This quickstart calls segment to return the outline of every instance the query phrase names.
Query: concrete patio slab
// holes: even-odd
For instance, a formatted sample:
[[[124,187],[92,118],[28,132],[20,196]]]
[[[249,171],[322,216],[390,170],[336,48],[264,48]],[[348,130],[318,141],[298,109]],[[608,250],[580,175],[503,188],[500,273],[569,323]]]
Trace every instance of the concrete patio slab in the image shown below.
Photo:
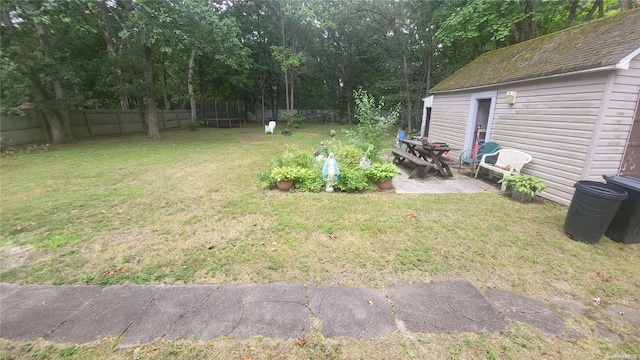
[[[163,336],[171,330],[172,328],[180,319],[199,308],[208,300],[208,298],[217,287],[213,285],[196,285],[194,286],[168,286],[159,291],[156,297],[152,299],[150,304],[144,311],[131,325],[127,330],[122,337],[121,346],[127,346],[141,344],[145,344]]]
[[[468,170],[457,173],[455,169],[452,169],[454,177],[450,178],[444,178],[434,175],[429,171],[429,177],[409,179],[408,175],[411,169],[406,166],[400,166],[401,173],[393,178],[393,183],[396,193],[418,194],[421,193],[500,193],[500,188],[490,184],[480,179],[476,179],[469,176]]]
[[[508,319],[524,323],[546,333],[558,336],[564,334],[565,330],[564,321],[551,307],[550,305],[540,300],[526,297],[511,292],[490,288],[485,291],[485,295],[488,300],[500,309]]]
[[[1,290],[9,290],[3,296],[1,304],[0,323],[0,333],[3,337],[21,340],[27,340],[40,337],[45,337],[52,332],[61,324],[71,317],[87,304],[86,298],[91,298],[101,290],[97,287],[83,286],[46,286],[31,285],[20,288],[15,288],[3,286]]]
[[[360,288],[350,288],[337,286],[318,286],[311,297],[310,306],[312,312],[318,316],[323,323],[322,332],[325,337],[337,337],[348,336],[368,339],[386,336],[396,330],[396,325],[394,317],[389,308],[386,297],[382,292]]]
[[[145,310],[157,294],[162,288],[158,286],[114,286],[105,288],[85,305],[74,313],[51,334],[45,338],[52,341],[70,343],[84,343],[110,336],[121,336],[124,332]]]
[[[496,309],[490,304],[469,280],[450,280],[449,281],[435,282],[397,287],[395,293],[391,292],[391,298],[397,310],[397,316],[405,325],[407,329],[414,332],[433,333],[447,333],[459,331],[474,332],[500,332],[504,330],[506,323]]]

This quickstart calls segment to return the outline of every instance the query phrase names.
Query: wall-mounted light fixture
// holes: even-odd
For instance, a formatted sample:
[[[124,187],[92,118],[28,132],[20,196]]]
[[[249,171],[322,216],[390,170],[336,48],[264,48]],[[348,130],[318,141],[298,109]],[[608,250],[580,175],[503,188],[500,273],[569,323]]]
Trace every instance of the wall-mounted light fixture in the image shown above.
[[[506,94],[506,100],[508,104],[513,105],[517,102],[516,101],[517,91],[507,91]]]

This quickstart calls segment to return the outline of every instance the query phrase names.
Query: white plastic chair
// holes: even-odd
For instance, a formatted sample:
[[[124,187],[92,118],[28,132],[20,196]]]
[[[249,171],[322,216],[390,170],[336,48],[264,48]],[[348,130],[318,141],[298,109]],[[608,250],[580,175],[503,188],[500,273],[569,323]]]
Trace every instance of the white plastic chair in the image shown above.
[[[270,121],[268,125],[265,125],[265,134],[271,133],[272,134],[273,134],[276,126],[276,122],[274,121]]]
[[[532,161],[532,156],[521,151],[512,149],[501,149],[493,153],[488,153],[483,155],[478,166],[475,176],[477,178],[479,172],[483,168],[500,173],[505,177],[515,173],[520,173],[520,171],[525,164]],[[486,159],[496,155],[498,156],[495,164],[487,163]],[[506,185],[503,181],[501,189],[502,191],[506,191]]]

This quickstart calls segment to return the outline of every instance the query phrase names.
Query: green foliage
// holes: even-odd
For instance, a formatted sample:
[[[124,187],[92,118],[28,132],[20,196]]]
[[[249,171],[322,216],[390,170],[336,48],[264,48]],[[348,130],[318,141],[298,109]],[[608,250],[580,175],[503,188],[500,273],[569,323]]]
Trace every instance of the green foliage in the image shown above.
[[[284,47],[280,46],[271,46],[271,51],[274,58],[280,66],[280,70],[284,73],[300,66],[304,62],[305,58],[302,53],[295,53],[289,48]]]
[[[325,185],[321,175],[321,163],[317,163],[320,164],[314,168],[301,168],[299,172],[298,176],[294,185],[295,189],[302,191],[315,192],[319,192],[322,188]]]
[[[345,144],[339,141],[335,141],[330,142],[329,145],[330,152],[333,152],[338,163],[341,169],[343,168],[350,168],[359,167],[360,159],[364,156],[364,152],[359,148],[353,145]]]
[[[199,128],[203,126],[203,123],[199,121],[194,120],[191,120],[187,121],[182,124],[184,128],[188,129],[192,131],[198,130]]]
[[[293,114],[286,112],[281,114],[281,117],[287,121],[287,127],[290,128],[296,128],[296,129],[300,128],[302,124],[305,120],[304,116],[300,114]]]
[[[370,168],[366,170],[367,176],[371,179],[375,181],[383,181],[393,177],[401,172],[396,165],[392,163],[386,162],[381,163],[376,163],[372,164]]]
[[[296,166],[292,167],[288,166],[284,167],[276,166],[271,171],[271,177],[277,181],[296,180],[300,172],[301,168]]]
[[[363,150],[365,157],[376,162],[383,150],[387,148],[383,143],[383,138],[388,135],[388,131],[396,124],[398,117],[398,108],[394,108],[388,116],[383,116],[382,112],[385,104],[381,101],[376,103],[374,97],[369,95],[365,90],[359,89],[354,94],[356,107],[355,112],[355,117],[358,123],[356,131],[345,131],[349,143]]]
[[[523,174],[515,174],[513,175],[509,175],[500,180],[499,179],[499,183],[503,183],[512,188],[520,192],[528,194],[531,196],[535,196],[535,193],[545,190],[547,186],[543,180],[537,177]]]
[[[359,167],[347,167],[340,165],[340,174],[337,182],[335,187],[345,192],[361,192],[366,190],[370,188],[369,180],[365,171]]]
[[[275,182],[285,179],[294,179],[294,189],[301,191],[318,192],[326,185],[321,175],[323,165],[323,161],[318,161],[310,151],[299,150],[296,146],[288,145],[285,152],[276,156],[271,168],[258,173],[258,179],[271,187],[275,187]],[[372,188],[371,177],[369,173],[360,167],[360,160],[364,155],[363,151],[354,145],[344,144],[336,140],[332,140],[327,143],[329,151],[333,152],[340,169],[340,173],[335,187],[344,192],[361,192]],[[386,169],[387,173],[394,171],[387,166]],[[397,170],[394,164],[390,164]]]
[[[318,192],[324,185],[321,175],[321,165],[309,151],[304,151],[293,145],[287,145],[285,152],[277,155],[274,160],[272,166],[268,169],[261,171],[257,174],[258,179],[272,188],[275,186],[276,181],[287,180],[294,180],[294,189],[302,191]]]
[[[304,168],[312,168],[317,162],[312,154],[307,151],[302,151],[297,147],[293,145],[287,145],[285,153],[281,154],[277,156],[274,162],[276,166],[296,166]]]

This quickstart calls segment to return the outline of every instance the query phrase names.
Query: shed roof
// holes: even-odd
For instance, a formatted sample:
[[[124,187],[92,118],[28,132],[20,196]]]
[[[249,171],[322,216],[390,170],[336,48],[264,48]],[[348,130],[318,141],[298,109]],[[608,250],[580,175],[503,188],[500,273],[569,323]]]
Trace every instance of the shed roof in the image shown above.
[[[594,69],[619,66],[623,62],[627,62],[640,53],[640,8],[626,11],[517,44],[485,53],[432,88],[431,92],[442,92],[481,87],[498,84]]]

